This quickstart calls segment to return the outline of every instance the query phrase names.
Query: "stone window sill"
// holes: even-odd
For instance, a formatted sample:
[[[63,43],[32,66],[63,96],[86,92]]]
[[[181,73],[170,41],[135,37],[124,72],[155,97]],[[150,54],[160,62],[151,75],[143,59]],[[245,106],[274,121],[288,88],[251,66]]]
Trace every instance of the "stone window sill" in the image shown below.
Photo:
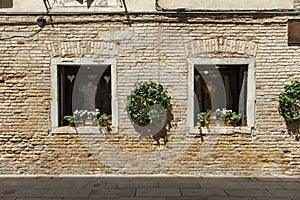
[[[252,131],[252,127],[244,126],[235,126],[237,127],[231,126],[213,125],[212,125],[208,127],[201,127],[202,129],[202,135],[227,135],[240,134],[244,134],[251,135]],[[199,135],[200,132],[199,131],[198,127],[195,127],[190,130],[190,135]]]
[[[85,126],[79,127],[61,126],[63,127],[58,127],[52,128],[51,133],[51,134],[56,135],[74,134],[83,133],[94,133],[105,134],[105,131],[101,128],[98,126]],[[109,132],[111,133],[118,133],[118,128],[116,127],[112,127],[112,131]]]

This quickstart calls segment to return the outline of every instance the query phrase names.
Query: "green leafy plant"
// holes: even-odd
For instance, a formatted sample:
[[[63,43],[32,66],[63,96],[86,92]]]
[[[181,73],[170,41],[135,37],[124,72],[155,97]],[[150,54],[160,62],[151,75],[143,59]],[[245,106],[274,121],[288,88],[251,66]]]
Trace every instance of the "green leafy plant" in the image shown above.
[[[300,82],[298,81],[292,81],[292,83],[285,86],[284,88],[285,90],[279,94],[279,110],[280,114],[284,117],[285,121],[290,122],[298,121],[300,118]]]
[[[103,114],[101,115],[100,115],[97,121],[101,128],[102,127],[107,128],[107,130],[109,133],[112,129],[111,128],[112,122],[111,124],[112,117],[111,115]]]
[[[72,126],[74,125],[75,121],[75,117],[72,115],[66,115],[68,116],[64,116],[64,120],[68,121],[69,125]]]
[[[197,125],[201,127],[202,126],[207,126],[209,123],[209,119],[212,113],[211,110],[207,110],[206,112],[200,112],[197,116],[198,120]]]
[[[96,121],[97,119],[100,115],[100,113],[98,109],[94,110],[96,111],[79,110],[75,110],[73,113],[73,115],[68,115],[64,116],[64,120],[68,121],[69,125],[74,126],[76,122],[77,123],[83,123],[87,120]]]
[[[171,99],[166,92],[161,84],[157,84],[151,81],[144,81],[135,85],[135,87],[128,98],[127,105],[127,109],[129,116],[133,122],[141,126],[145,126],[149,124],[162,118],[165,113],[170,113],[172,110],[172,106],[170,101]],[[159,110],[155,110],[151,109],[156,105],[160,105],[163,109]]]
[[[242,114],[238,114],[235,112],[231,110],[227,110],[225,114],[225,122],[226,122],[230,124],[237,124],[242,118]]]

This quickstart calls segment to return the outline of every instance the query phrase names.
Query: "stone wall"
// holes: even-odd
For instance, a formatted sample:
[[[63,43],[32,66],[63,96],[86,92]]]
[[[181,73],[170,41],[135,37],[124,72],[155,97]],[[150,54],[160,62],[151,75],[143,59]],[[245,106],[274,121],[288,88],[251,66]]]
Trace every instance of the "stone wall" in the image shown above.
[[[1,34],[0,46],[0,174],[180,174],[203,175],[299,175],[300,153],[300,143],[287,133],[284,122],[278,111],[278,96],[287,81],[300,78],[299,59],[300,47],[287,45],[287,20],[294,16],[272,16],[204,15],[107,15],[77,16],[52,16],[52,23],[41,29],[35,24],[36,16],[1,16],[0,25]],[[255,58],[256,100],[255,128],[246,131],[238,128],[219,134],[207,134],[199,138],[188,132],[187,125],[188,74],[187,59],[192,56],[208,58]],[[51,76],[50,67],[52,58],[98,58],[117,58],[117,85],[119,125],[119,134],[103,134],[75,132],[73,128],[65,127],[57,131],[51,130]],[[131,124],[126,111],[126,101],[135,83],[142,80],[152,80],[162,84],[172,98],[174,121],[177,126],[171,129],[168,144],[159,146],[149,138],[140,137]],[[200,41],[206,46],[198,45],[198,51],[191,47]],[[228,46],[218,46],[219,41],[228,41]]]

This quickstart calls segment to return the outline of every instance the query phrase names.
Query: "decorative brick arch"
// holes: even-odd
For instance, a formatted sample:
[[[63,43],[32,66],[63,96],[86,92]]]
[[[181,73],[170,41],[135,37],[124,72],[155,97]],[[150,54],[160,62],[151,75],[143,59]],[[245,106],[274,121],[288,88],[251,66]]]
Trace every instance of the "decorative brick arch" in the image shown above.
[[[220,37],[218,38],[207,39],[199,40],[195,40],[190,42],[185,46],[186,50],[186,53],[188,57],[193,57],[205,54],[218,53],[229,53],[247,56],[248,57],[253,57],[256,55],[258,46],[257,44],[251,41],[236,40],[232,40]]]
[[[115,43],[110,42],[94,41],[72,41],[70,42],[54,42],[48,45],[48,50],[49,48],[51,57],[83,57],[86,55],[107,56],[116,56],[118,53],[118,49],[119,45]]]

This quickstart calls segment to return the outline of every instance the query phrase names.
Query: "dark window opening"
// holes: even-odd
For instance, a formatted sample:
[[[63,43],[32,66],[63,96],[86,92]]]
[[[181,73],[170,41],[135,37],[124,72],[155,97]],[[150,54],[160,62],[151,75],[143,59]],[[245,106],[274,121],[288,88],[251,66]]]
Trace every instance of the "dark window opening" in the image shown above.
[[[62,65],[58,67],[59,71],[59,93],[58,97],[59,113],[59,126],[65,125],[69,124],[62,118],[67,115],[72,115],[75,110],[83,110],[94,111],[99,108],[100,113],[112,114],[111,105],[111,66],[87,66],[83,65],[66,66]]]
[[[247,84],[247,65],[196,65],[194,68],[194,90],[195,94],[194,107],[194,114],[195,118],[194,121],[196,126],[197,117],[196,117],[199,112],[210,110],[214,112],[218,109],[223,110],[221,109],[231,110],[235,112],[243,115],[242,125],[246,125],[246,116],[247,90],[246,92]]]
[[[1,0],[0,3],[0,8],[13,8],[13,0]]]

